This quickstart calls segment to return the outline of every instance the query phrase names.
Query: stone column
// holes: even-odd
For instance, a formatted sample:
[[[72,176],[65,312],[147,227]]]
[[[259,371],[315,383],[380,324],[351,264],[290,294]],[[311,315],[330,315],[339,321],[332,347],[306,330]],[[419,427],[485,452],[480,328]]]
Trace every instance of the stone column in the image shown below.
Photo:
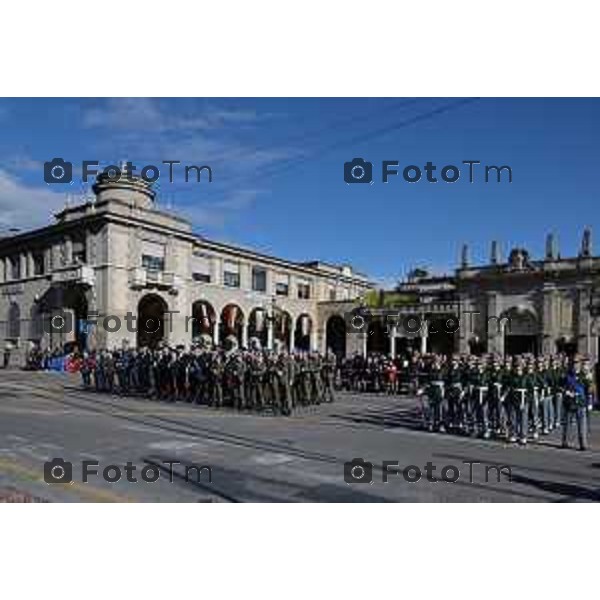
[[[455,349],[461,354],[469,354],[469,345],[468,343],[470,334],[471,316],[465,313],[473,310],[472,304],[467,295],[464,293],[459,295],[459,312],[458,316],[459,320],[459,329],[455,336]]]
[[[220,319],[217,317],[214,324],[213,329],[213,342],[215,346],[219,346]]]
[[[66,236],[64,241],[65,251],[65,262],[68,266],[72,263],[73,259],[73,245],[72,240],[70,236]]]
[[[27,255],[26,253],[22,253],[19,257],[20,263],[20,279],[24,279],[28,277],[27,268]]]
[[[422,325],[420,331],[420,353],[424,355],[427,351],[428,328],[427,320],[423,320]]]
[[[31,251],[28,251],[26,256],[27,266],[27,276],[29,277],[33,277],[35,273],[33,272],[35,271],[34,267],[33,254]]]
[[[390,351],[392,358],[396,358],[396,344],[397,332],[397,328],[396,326],[392,326],[390,333]]]
[[[292,319],[292,324],[290,334],[290,346],[289,348],[290,352],[293,352],[295,348],[295,331],[294,322]]]
[[[578,352],[581,354],[592,354],[591,321],[589,310],[590,296],[590,288],[588,282],[579,288],[577,297],[578,331]]]
[[[499,321],[499,317],[501,312],[499,296],[497,292],[493,291],[487,294],[487,309],[485,331],[484,330],[487,340],[487,352],[494,353],[504,356],[504,340],[503,329]]]
[[[557,301],[557,292],[554,286],[545,286],[543,290],[542,307],[542,340],[541,349],[543,354],[551,354],[555,352],[555,343],[558,336]]]
[[[273,347],[274,338],[273,331],[273,325],[272,314],[269,314],[269,318],[267,318],[267,349],[272,351]]]
[[[247,348],[248,346],[248,330],[249,324],[245,322],[242,326],[242,347]]]

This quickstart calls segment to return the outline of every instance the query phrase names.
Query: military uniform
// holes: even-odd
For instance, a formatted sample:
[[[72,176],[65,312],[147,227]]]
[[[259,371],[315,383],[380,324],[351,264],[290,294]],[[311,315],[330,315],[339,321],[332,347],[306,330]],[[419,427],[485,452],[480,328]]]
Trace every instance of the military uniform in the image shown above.
[[[463,383],[463,371],[458,361],[453,359],[451,363],[446,369],[444,373],[446,404],[447,411],[446,414],[446,427],[452,430],[456,430],[460,429],[462,421],[461,416],[461,402],[464,394]]]
[[[588,427],[587,422],[588,400],[584,380],[578,368],[574,367],[568,372],[565,379],[564,410],[562,440],[562,446],[567,449],[568,445],[570,430],[574,420],[576,422],[579,446],[579,450],[586,450],[588,445]]]
[[[469,432],[473,434],[477,434],[485,438],[490,437],[488,398],[488,378],[483,364],[479,362],[469,371],[470,404],[469,425]]]
[[[426,379],[425,402],[423,408],[425,425],[429,431],[438,431],[445,432],[444,417],[444,403],[445,391],[444,376],[440,362],[434,362],[426,372]]]
[[[521,444],[526,444],[528,435],[529,425],[529,407],[533,393],[533,383],[530,377],[526,374],[521,365],[517,365],[510,379],[510,398],[511,424],[509,441],[514,442],[518,440]]]
[[[334,381],[336,366],[336,359],[334,353],[328,352],[323,361],[321,373],[322,375],[323,399],[328,402],[334,402],[335,398],[334,385]]]

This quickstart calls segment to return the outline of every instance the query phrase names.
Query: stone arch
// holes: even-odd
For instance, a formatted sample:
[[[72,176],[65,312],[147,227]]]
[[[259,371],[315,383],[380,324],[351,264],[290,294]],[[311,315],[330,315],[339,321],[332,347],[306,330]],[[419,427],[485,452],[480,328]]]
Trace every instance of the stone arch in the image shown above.
[[[168,304],[160,295],[153,293],[143,295],[138,304],[137,317],[137,347],[147,346],[151,348],[155,348],[162,343],[165,339],[166,330],[165,325],[165,315],[168,310]]]
[[[220,342],[223,343],[228,337],[233,336],[236,338],[238,345],[243,345],[243,330],[245,322],[244,314],[240,306],[234,303],[230,303],[225,305],[221,312],[219,328],[220,328],[219,337]]]
[[[343,317],[337,313],[329,317],[326,322],[326,349],[331,351],[339,358],[345,357],[346,353],[346,323]]]
[[[214,337],[216,321],[216,312],[211,303],[206,300],[198,300],[192,303],[190,319],[186,322],[186,329],[190,334],[192,340],[196,342],[208,335],[212,341]]]
[[[528,353],[537,354],[539,350],[539,343],[540,331],[539,320],[534,311],[529,308],[521,306],[516,306],[508,309],[502,313],[500,319],[504,333],[504,350],[506,355],[515,355]]]
[[[275,309],[273,317],[273,333],[274,347],[278,347],[288,349],[290,348],[291,337],[292,333],[292,325],[293,321],[290,313],[282,309]]]
[[[266,309],[263,307],[255,307],[249,312],[248,327],[248,336],[249,344],[254,345],[258,344],[261,348],[266,348],[268,341],[268,317]]]
[[[309,351],[311,348],[311,336],[314,325],[311,317],[306,313],[302,313],[297,317],[296,322],[294,336],[294,343],[295,349],[302,351]]]
[[[78,284],[54,285],[42,295],[37,302],[37,313],[39,317],[46,326],[45,330],[49,347],[69,352],[76,348],[83,351],[87,346],[88,325],[89,303],[93,298],[90,289]]]

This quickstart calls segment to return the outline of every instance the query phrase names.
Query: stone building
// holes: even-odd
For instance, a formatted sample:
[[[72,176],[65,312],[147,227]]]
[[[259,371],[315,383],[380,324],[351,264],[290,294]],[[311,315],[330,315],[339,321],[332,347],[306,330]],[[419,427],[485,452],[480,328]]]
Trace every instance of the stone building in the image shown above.
[[[587,354],[597,361],[600,317],[600,257],[593,257],[590,230],[585,230],[578,256],[561,259],[554,236],[548,235],[544,259],[534,260],[525,248],[514,248],[503,261],[497,243],[493,241],[488,265],[472,266],[467,245],[463,247],[460,265],[452,275],[437,277],[417,272],[393,292],[375,291],[372,282],[349,267],[317,262],[292,262],[195,235],[189,222],[173,213],[157,210],[153,188],[141,179],[114,182],[101,175],[94,186],[95,200],[67,207],[55,216],[55,222],[40,229],[0,237],[0,345],[11,350],[11,360],[16,364],[33,344],[49,349],[134,347],[164,342],[187,346],[203,335],[217,342],[233,335],[242,347],[254,342],[270,348],[332,350],[341,356],[374,351],[395,354],[406,351],[479,353],[489,351],[501,354],[569,352]],[[368,327],[355,329],[347,316],[366,307],[369,312]],[[407,327],[407,320],[417,317],[418,328]]]
[[[233,335],[243,347],[256,340],[266,347],[283,346],[289,348],[324,350],[327,344],[327,311],[321,312],[321,303],[356,299],[373,287],[367,278],[347,266],[337,266],[316,262],[296,263],[205,238],[192,232],[191,223],[174,214],[157,210],[153,188],[142,179],[112,181],[101,174],[94,185],[95,200],[67,208],[55,215],[55,222],[45,227],[0,238],[0,343],[3,349],[11,348],[12,361],[17,362],[33,344],[49,349],[136,347],[165,341],[172,345],[188,345],[201,336],[209,336],[216,342]]]
[[[469,344],[481,343],[487,350],[503,354],[516,354],[524,352],[549,354],[557,351],[590,355],[596,361],[598,357],[598,320],[595,308],[596,291],[600,282],[600,257],[593,257],[590,230],[586,229],[583,234],[580,250],[575,257],[561,258],[555,238],[552,234],[547,236],[545,257],[535,261],[524,248],[512,248],[506,262],[501,262],[498,255],[498,245],[493,243],[489,265],[477,267],[471,266],[466,255],[456,275],[456,293],[462,311],[473,310],[481,313],[481,318],[475,322],[474,339],[463,336],[458,347],[462,351],[469,351]]]
[[[505,261],[501,259],[497,242],[492,242],[489,264],[477,266],[470,264],[468,246],[463,246],[460,267],[451,275],[437,278],[422,274],[400,284],[385,306],[372,307],[373,322],[364,348],[393,353],[402,350],[419,350],[423,352],[497,353],[501,355],[553,353],[584,354],[597,361],[599,355],[600,311],[600,258],[592,255],[591,231],[587,228],[584,232],[578,255],[568,258],[561,258],[555,237],[551,234],[547,236],[545,257],[535,261],[525,248],[513,248]],[[416,332],[401,328],[404,319],[416,315],[422,324]],[[395,303],[393,295],[400,297]]]

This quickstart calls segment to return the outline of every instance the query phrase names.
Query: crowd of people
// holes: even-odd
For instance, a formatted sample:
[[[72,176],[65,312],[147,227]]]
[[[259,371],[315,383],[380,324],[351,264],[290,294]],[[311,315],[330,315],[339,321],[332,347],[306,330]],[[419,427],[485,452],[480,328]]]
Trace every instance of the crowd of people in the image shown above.
[[[561,355],[536,357],[529,355],[501,358],[496,355],[451,357],[433,355],[415,358],[412,365],[412,387],[421,400],[424,426],[430,431],[449,432],[479,436],[486,439],[493,436],[511,443],[527,444],[528,440],[535,440],[560,428],[563,448],[568,446],[572,427],[576,425],[579,449],[584,450],[588,447],[589,415],[597,399],[592,366],[588,359]]]
[[[345,390],[357,393],[411,394],[419,398],[423,425],[427,430],[502,439],[510,443],[525,444],[560,428],[564,447],[568,445],[571,429],[576,426],[579,449],[588,447],[589,413],[597,399],[594,374],[590,360],[561,354],[538,357],[524,355],[502,358],[496,355],[443,355],[414,353],[393,358],[382,354],[360,355],[339,359],[332,353],[271,351],[258,348],[242,349],[233,344],[218,349],[206,342],[190,349],[162,347],[92,352],[72,355],[68,362],[70,371],[80,371],[85,389],[124,395],[139,395],[170,402],[181,401],[218,407],[229,406],[239,410],[267,410],[288,416],[297,407],[334,401],[335,390]],[[29,368],[47,368],[55,356],[51,352],[30,354],[28,364]]]
[[[337,367],[337,380],[341,389],[358,393],[365,392],[395,394],[405,391],[409,391],[409,382],[413,380],[414,370],[420,365],[415,359],[419,356],[415,353],[410,360],[405,356],[398,356],[394,358],[380,353],[370,353],[366,356],[359,354],[339,360]]]
[[[77,357],[77,353],[71,353],[65,354],[65,352],[59,348],[41,350],[38,346],[33,346],[26,355],[25,369],[33,371],[42,370],[54,370],[56,365],[65,363],[71,360],[75,361]],[[66,370],[77,370],[75,367]]]
[[[147,348],[83,353],[79,368],[85,389],[124,395],[138,395],[169,402],[183,401],[217,407],[227,406],[240,410],[262,411],[266,409],[278,414],[289,415],[296,407],[334,401],[335,357],[330,353],[324,356],[315,352],[286,353],[258,349],[214,348],[208,345],[199,345],[191,349],[165,347],[153,350]]]
[[[430,431],[448,432],[466,435],[476,435],[486,439],[493,437],[524,445],[556,430],[561,430],[563,447],[568,445],[572,427],[576,425],[579,448],[584,449],[588,447],[589,413],[597,401],[594,372],[590,360],[580,357],[569,357],[563,354],[538,357],[525,355],[503,358],[496,355],[475,356],[471,355],[453,356],[430,354],[422,355],[416,352],[408,356],[391,357],[382,354],[358,355],[341,360],[338,370],[340,386],[348,391],[394,394],[404,392],[419,397],[424,428]]]

